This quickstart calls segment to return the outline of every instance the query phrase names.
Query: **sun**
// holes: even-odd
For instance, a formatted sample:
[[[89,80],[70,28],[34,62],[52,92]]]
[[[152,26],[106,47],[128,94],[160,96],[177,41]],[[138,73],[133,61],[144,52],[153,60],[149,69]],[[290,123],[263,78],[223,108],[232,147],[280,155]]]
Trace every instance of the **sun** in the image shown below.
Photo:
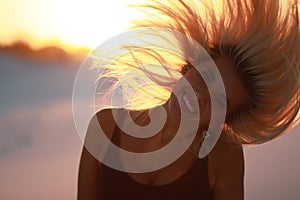
[[[111,37],[124,31],[130,26],[130,20],[136,17],[137,12],[135,12],[130,8],[126,6],[130,1],[119,0],[109,1],[89,0],[81,1],[67,0],[62,1],[57,1],[57,13],[55,13],[57,25],[57,33],[62,40],[67,43],[85,46],[95,48],[105,40],[111,38]]]

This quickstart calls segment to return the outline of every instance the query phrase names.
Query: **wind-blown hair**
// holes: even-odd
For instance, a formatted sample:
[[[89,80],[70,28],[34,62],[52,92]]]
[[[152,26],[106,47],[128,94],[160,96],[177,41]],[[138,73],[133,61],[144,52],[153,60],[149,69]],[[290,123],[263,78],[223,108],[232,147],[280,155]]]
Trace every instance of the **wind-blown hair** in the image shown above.
[[[212,57],[219,56],[225,56],[231,60],[244,83],[250,97],[247,105],[227,117],[225,130],[232,142],[239,144],[256,144],[268,141],[288,131],[299,122],[299,84],[300,44],[298,7],[295,1],[265,0],[230,0],[216,1],[194,0],[190,1],[180,0],[154,0],[150,3],[141,5],[137,7],[146,13],[145,18],[134,21],[134,28],[149,27],[158,27],[177,31],[198,42]],[[196,52],[190,52],[189,44],[183,41],[179,41],[179,47],[187,60],[193,57]]]

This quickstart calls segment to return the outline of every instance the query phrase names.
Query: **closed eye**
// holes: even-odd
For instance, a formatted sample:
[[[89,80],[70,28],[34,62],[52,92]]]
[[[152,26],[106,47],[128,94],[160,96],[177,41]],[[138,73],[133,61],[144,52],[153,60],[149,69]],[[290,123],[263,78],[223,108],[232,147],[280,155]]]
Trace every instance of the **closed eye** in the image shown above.
[[[188,63],[182,67],[181,69],[181,73],[183,76],[186,72],[187,74],[187,71],[193,67],[190,63]]]

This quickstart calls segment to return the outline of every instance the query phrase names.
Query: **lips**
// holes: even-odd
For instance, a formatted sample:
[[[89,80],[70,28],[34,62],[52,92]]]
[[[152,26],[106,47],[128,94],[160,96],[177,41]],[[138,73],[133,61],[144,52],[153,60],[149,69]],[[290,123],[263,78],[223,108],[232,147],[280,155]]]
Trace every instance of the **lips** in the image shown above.
[[[184,101],[182,101],[186,107],[191,113],[195,113],[195,109],[190,101],[190,100],[186,93],[184,93],[182,97],[182,100]]]
[[[197,110],[197,109],[199,106],[198,101],[199,103],[198,97],[200,96],[198,91],[195,90],[191,88],[184,90],[181,96],[181,103],[184,105],[182,105],[188,112],[192,114],[196,114]],[[195,95],[196,93],[196,97]]]
[[[202,94],[200,88],[194,86],[189,83],[183,80],[179,82],[178,82],[175,87],[174,87],[172,92],[173,94],[170,99],[168,103],[169,107],[174,109],[173,111],[177,110],[181,110],[181,115],[179,111],[179,118],[183,113],[188,114],[191,119],[197,117],[195,118],[199,117],[200,111],[201,99],[200,101]]]

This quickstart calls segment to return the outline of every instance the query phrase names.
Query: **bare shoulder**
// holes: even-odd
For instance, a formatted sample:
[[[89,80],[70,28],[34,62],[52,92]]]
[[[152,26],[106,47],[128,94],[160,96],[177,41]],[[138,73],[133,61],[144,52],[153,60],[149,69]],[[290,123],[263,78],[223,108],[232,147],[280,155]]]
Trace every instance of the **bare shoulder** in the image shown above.
[[[95,156],[99,150],[99,148],[101,145],[101,140],[99,137],[101,133],[105,133],[108,138],[111,138],[115,127],[114,112],[115,111],[117,117],[120,113],[122,109],[105,109],[98,112],[90,119],[88,127],[86,134],[83,148],[80,160],[79,170],[78,177],[78,189],[77,200],[83,200],[88,199],[95,200],[100,198],[99,194],[99,181],[98,179],[100,171],[100,165],[101,165]]]
[[[239,164],[243,164],[244,160],[243,153],[243,149],[241,145],[235,145],[228,142],[224,140],[220,139],[216,144],[212,151],[211,152],[210,157],[214,163],[218,163],[224,165],[231,165],[235,166]],[[232,162],[227,162],[230,161]]]
[[[107,138],[111,139],[116,125],[115,118],[119,116],[120,114],[122,109],[103,109],[95,114],[90,120],[89,123],[85,137],[84,145],[89,151],[93,152],[97,152],[101,144],[99,143],[102,141],[100,137],[103,132],[107,137]]]
[[[99,129],[100,127],[107,136],[111,136],[116,125],[116,119],[123,115],[123,113],[126,111],[123,109],[104,109],[99,111],[91,118],[88,129],[88,132],[100,131]]]
[[[96,124],[98,123],[106,135],[111,135],[113,131],[115,126],[115,122],[113,112],[117,110],[113,109],[105,109],[95,113],[97,114],[93,117],[95,118],[90,121],[94,120]]]
[[[243,150],[242,146],[230,144],[224,140],[220,139],[217,143],[214,148],[211,152],[209,158],[209,163],[210,179],[213,183],[211,185],[213,189],[214,193],[215,199],[229,199],[233,200],[237,199],[238,200],[243,199],[244,181],[244,159]]]

